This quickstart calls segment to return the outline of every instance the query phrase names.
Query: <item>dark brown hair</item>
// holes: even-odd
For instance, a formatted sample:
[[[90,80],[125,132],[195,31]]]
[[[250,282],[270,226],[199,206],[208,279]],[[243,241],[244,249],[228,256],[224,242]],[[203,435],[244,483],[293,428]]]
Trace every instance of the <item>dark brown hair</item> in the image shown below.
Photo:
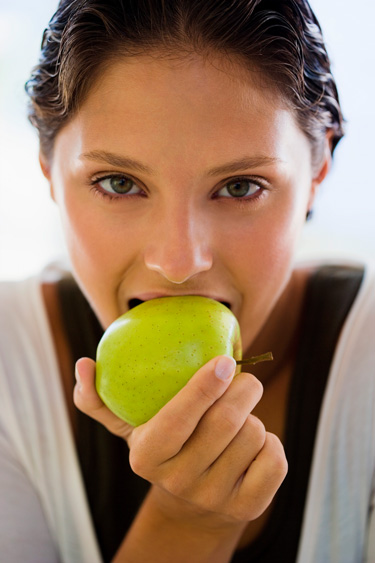
[[[306,0],[62,0],[43,35],[41,57],[25,87],[30,99],[29,119],[39,132],[41,149],[46,157],[52,157],[54,140],[58,132],[76,112],[105,64],[121,55],[132,56],[146,53],[161,52],[170,56],[194,53],[206,54],[217,53],[237,58],[249,69],[259,70],[265,79],[274,86],[296,113],[299,125],[311,142],[313,162],[319,163],[325,134],[328,129],[333,131],[332,152],[343,135],[343,120],[336,86],[319,24]]]

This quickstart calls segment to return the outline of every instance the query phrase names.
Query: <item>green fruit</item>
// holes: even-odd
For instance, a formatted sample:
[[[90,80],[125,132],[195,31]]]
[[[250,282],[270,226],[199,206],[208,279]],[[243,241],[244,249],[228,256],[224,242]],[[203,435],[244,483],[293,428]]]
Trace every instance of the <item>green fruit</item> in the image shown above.
[[[240,329],[236,318],[226,306],[215,300],[199,296],[180,296],[153,299],[145,302],[128,311],[111,324],[102,337],[97,350],[96,387],[99,395],[105,404],[119,417],[133,426],[137,426],[147,421],[155,414],[182,388],[201,366],[214,357],[224,354],[233,356],[236,360],[241,358]]]

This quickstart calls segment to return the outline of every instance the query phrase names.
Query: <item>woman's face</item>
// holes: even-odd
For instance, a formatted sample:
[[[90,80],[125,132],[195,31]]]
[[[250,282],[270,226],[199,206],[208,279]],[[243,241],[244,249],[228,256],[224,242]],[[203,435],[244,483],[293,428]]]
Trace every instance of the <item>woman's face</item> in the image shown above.
[[[228,303],[240,322],[245,349],[257,335],[290,279],[293,252],[317,183],[312,176],[309,144],[292,115],[269,90],[261,88],[242,67],[194,58],[187,61],[172,61],[157,57],[139,57],[111,64],[98,80],[77,114],[58,134],[49,173],[53,196],[60,209],[70,255],[76,277],[105,328],[131,306],[133,299],[145,300],[164,295],[200,294]]]

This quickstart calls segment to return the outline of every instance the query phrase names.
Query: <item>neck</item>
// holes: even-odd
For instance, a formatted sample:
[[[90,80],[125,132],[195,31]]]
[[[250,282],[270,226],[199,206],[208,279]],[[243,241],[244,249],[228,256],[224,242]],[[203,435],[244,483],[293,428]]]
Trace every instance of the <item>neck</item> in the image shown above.
[[[269,362],[265,362],[249,367],[249,371],[259,378],[264,386],[287,366],[291,364],[294,360],[298,344],[299,330],[304,299],[307,281],[311,273],[309,269],[301,269],[293,271],[289,282],[261,331],[248,349],[244,352],[244,357],[248,357],[265,352],[271,351],[275,360]]]

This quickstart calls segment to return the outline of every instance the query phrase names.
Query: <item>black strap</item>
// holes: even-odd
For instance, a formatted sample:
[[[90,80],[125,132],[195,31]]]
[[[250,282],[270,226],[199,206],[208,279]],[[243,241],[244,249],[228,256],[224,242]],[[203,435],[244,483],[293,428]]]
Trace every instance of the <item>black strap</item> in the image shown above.
[[[277,561],[293,563],[296,559],[316,431],[322,400],[337,339],[360,286],[364,270],[352,268],[327,266],[320,269],[313,275],[308,283],[301,325],[299,348],[289,396],[285,448],[289,464],[289,473],[276,497],[274,508],[267,524],[260,536],[248,547],[236,552],[232,559],[232,563],[273,563]],[[77,411],[78,440],[77,445],[83,477],[97,535],[104,561],[111,560],[133,520],[149,488],[149,484],[135,475],[130,468],[128,461],[128,449],[124,441],[114,436],[99,424]],[[75,361],[82,356],[95,357],[96,349],[102,330],[94,314],[73,280],[64,280],[60,285],[60,297],[68,336]]]
[[[252,545],[236,553],[232,559],[233,563],[274,563],[279,560],[285,563],[292,563],[296,561],[317,426],[323,397],[337,341],[344,323],[359,289],[363,276],[363,269],[334,266],[321,267],[310,279],[307,288],[301,322],[300,339],[295,367],[289,395],[286,428],[285,450],[289,466],[288,474],[277,494],[274,508],[267,524],[262,533]]]

